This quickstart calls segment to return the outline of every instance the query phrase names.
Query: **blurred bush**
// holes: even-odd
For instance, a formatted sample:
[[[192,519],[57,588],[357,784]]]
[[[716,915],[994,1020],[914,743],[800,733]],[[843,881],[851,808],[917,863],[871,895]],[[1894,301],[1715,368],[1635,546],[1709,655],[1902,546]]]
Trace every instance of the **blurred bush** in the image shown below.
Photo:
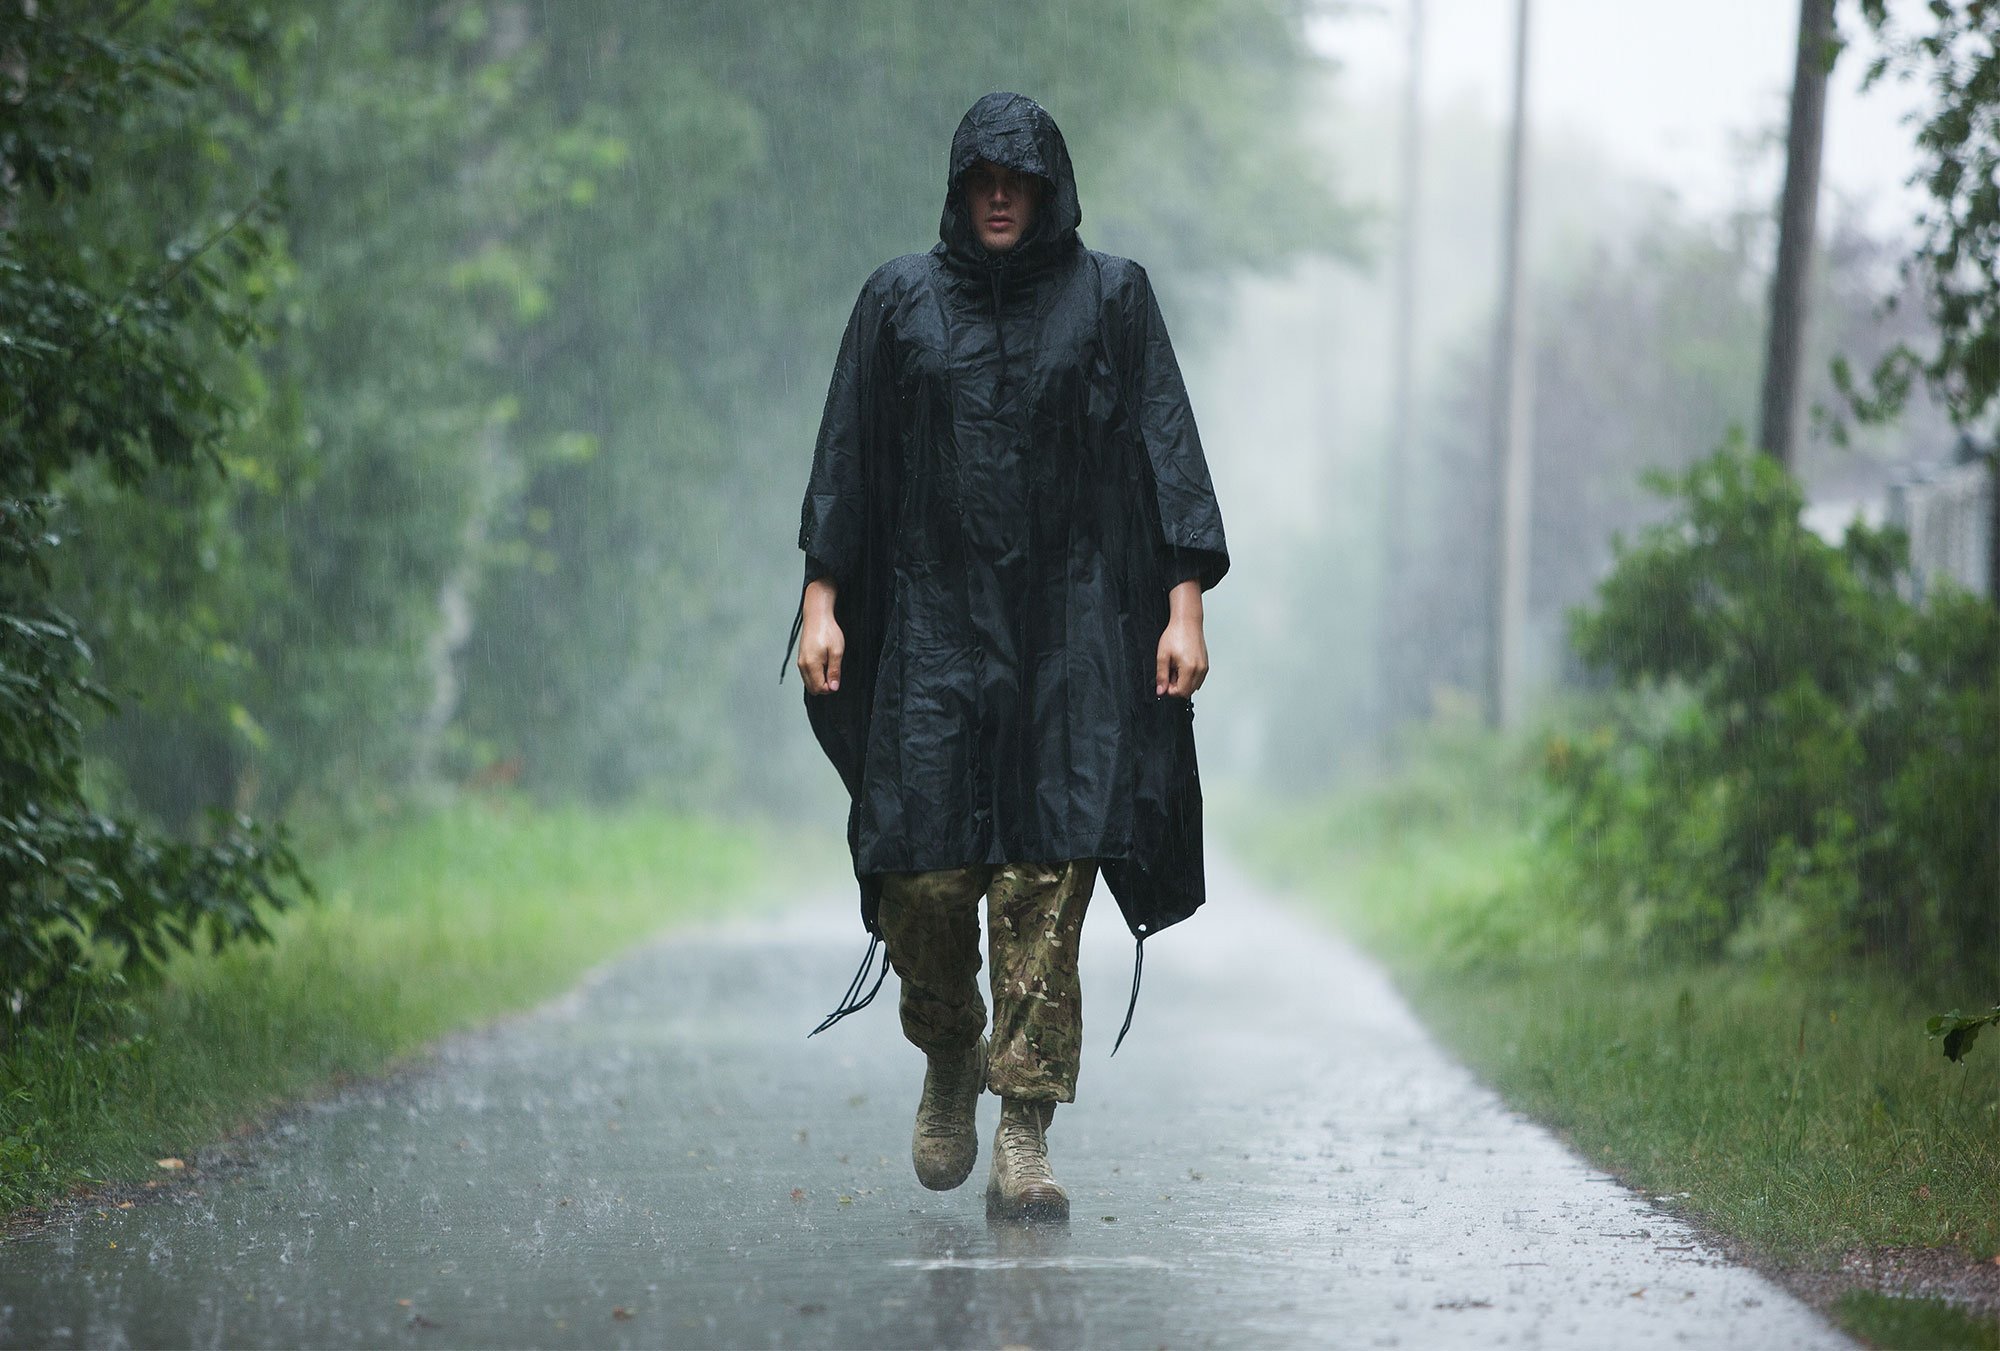
[[[2000,613],[1972,596],[1942,588],[1919,608],[1897,589],[1907,552],[1900,534],[1855,523],[1835,546],[1801,524],[1802,492],[1776,463],[1733,442],[1681,474],[1651,480],[1675,505],[1674,515],[1624,546],[1594,605],[1571,617],[1576,652],[1615,687],[1585,731],[1548,738],[1544,769],[1558,793],[1545,860],[1553,887],[1583,914],[1644,949],[1693,956],[1774,956],[1823,963],[1879,955],[1911,970],[1988,969],[2000,956],[2000,681]]]

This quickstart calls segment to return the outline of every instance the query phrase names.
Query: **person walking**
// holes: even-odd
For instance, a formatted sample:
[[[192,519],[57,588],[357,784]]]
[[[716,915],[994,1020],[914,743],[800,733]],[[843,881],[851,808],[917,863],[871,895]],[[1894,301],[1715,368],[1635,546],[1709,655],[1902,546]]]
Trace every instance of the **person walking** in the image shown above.
[[[904,1033],[928,1058],[912,1141],[920,1183],[941,1191],[963,1184],[977,1162],[976,1104],[986,1087],[1002,1098],[986,1196],[989,1219],[1068,1219],[1068,1197],[1049,1169],[1046,1139],[1056,1104],[1074,1101],[1082,1028],[1077,953],[1084,913],[1100,871],[1138,944],[1122,1042],[1137,1001],[1145,940],[1192,914],[1205,900],[1192,696],[1208,674],[1202,598],[1230,566],[1219,509],[1165,324],[1144,268],[1080,243],[1081,210],[1066,144],[1053,118],[1031,98],[1002,91],[977,100],[953,135],[937,246],[884,264],[864,284],[840,344],[801,511],[805,582],[794,634],[812,730],[850,794],[848,836],[870,948],[846,995],[815,1033],[868,1004],[893,965]],[[986,898],[993,1024],[978,991],[980,898]],[[867,986],[878,942],[883,968]]]

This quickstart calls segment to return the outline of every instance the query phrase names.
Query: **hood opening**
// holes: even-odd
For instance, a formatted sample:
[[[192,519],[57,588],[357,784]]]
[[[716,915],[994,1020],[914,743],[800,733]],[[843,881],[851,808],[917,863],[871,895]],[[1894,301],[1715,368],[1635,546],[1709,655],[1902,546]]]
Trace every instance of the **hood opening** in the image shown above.
[[[1032,99],[1016,93],[998,92],[981,97],[964,115],[953,137],[948,167],[945,202],[940,220],[940,240],[948,256],[963,262],[988,265],[1001,259],[1043,254],[1072,245],[1082,215],[1065,140],[1051,115]],[[1027,234],[1005,254],[990,253],[980,242],[961,193],[963,175],[980,159],[1033,176],[1047,185]]]

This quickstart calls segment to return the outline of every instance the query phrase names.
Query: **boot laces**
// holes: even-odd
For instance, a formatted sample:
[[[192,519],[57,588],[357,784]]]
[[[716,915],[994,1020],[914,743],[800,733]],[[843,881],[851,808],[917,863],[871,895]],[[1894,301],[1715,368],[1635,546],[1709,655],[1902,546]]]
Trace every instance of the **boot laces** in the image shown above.
[[[1007,1156],[1010,1171],[1019,1183],[1054,1182],[1047,1160],[1045,1132],[1037,1115],[1024,1118],[1011,1115],[1003,1117],[1000,1128],[1000,1144]]]
[[[926,1135],[950,1135],[964,1128],[962,1098],[968,1083],[975,1075],[977,1063],[976,1050],[950,1063],[933,1062],[926,1077],[926,1089],[920,1105],[921,1129]]]

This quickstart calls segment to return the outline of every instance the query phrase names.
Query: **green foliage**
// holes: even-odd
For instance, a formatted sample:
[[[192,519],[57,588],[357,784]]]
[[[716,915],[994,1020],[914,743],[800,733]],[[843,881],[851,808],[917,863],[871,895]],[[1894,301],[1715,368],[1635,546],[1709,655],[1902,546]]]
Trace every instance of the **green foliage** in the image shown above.
[[[193,226],[185,219],[169,223],[165,245],[87,228],[93,193],[101,179],[98,151],[132,104],[153,101],[167,110],[184,109],[218,43],[248,42],[240,33],[203,34],[191,15],[152,43],[123,43],[86,17],[69,22],[10,2],[7,35],[9,121],[0,133],[0,156],[11,182],[1,218],[0,309],[8,341],[0,345],[0,433],[8,452],[0,462],[0,486],[11,496],[44,491],[73,464],[95,459],[128,485],[156,464],[185,465],[214,446],[228,407],[203,368],[217,348],[242,345],[255,326],[231,285],[262,246],[259,196],[238,207],[228,218]]]
[[[1928,352],[1899,343],[1876,362],[1865,388],[1844,359],[1835,363],[1834,376],[1849,405],[1863,421],[1887,421],[1905,408],[1920,380],[1961,427],[1979,424],[2000,394],[2000,42],[2000,11],[1988,0],[1932,0],[1912,25],[1913,6],[1892,11],[1885,0],[1861,0],[1862,18],[1878,42],[1863,88],[1889,77],[1926,86],[1926,107],[1915,137],[1921,163],[1909,181],[1922,186],[1929,199],[1918,219],[1919,241],[1904,265],[1905,281],[1915,283],[1936,336]],[[1991,751],[1984,769],[1965,770],[1936,755],[1923,757],[1895,794],[1908,813],[1929,793],[1949,820],[1939,827],[1950,859],[1973,862],[1981,852],[1974,843],[1993,821],[1968,819],[1979,799],[1962,797],[1967,777],[1990,777]],[[1988,740],[1966,718],[1994,719],[1990,701],[1974,696],[1950,700],[1941,710],[1951,741]],[[1989,604],[2000,607],[2000,539],[1989,540]],[[1956,1060],[1976,1034],[1976,1025],[1946,1035],[1945,1053]],[[2000,447],[1986,447],[1992,492],[2000,501]],[[1953,878],[1959,888],[1978,888],[1981,878]],[[1990,864],[1982,880],[1991,886]]]
[[[0,1135],[0,1178],[7,1179],[6,1189],[0,1192],[0,1205],[7,1204],[9,1191],[25,1196],[54,1190],[55,1174],[49,1163],[47,1151],[40,1140],[41,1132],[34,1123],[30,1123]]]
[[[1902,344],[1886,355],[1874,370],[1870,390],[1861,390],[1847,366],[1838,367],[1839,378],[1863,418],[1884,418],[1901,409],[1917,379],[1927,383],[1961,424],[1975,421],[2000,393],[2000,186],[2000,30],[2000,14],[1988,0],[1939,0],[1923,6],[1891,7],[1886,0],[1862,0],[1861,13],[1880,46],[1865,75],[1868,86],[1888,76],[1925,85],[1927,109],[1915,135],[1920,164],[1912,179],[1930,198],[1919,218],[1920,238],[1906,269],[1920,281],[1937,341],[1928,354]]]
[[[1974,1043],[1981,1029],[1990,1026],[2000,1027],[2000,1005],[1983,1014],[1965,1015],[1956,1010],[1929,1018],[1926,1023],[1927,1034],[1934,1039],[1942,1039],[1942,1050],[1946,1058],[1954,1062],[1961,1061]]]
[[[154,255],[86,227],[98,166],[94,151],[129,99],[173,101],[199,82],[215,42],[248,42],[238,33],[185,29],[154,45],[129,45],[26,9],[9,17],[6,58],[15,83],[0,153],[18,186],[0,222],[0,506],[0,1043],[43,1015],[63,988],[97,977],[92,945],[108,945],[126,975],[153,970],[175,949],[267,936],[261,910],[283,906],[286,887],[303,883],[282,835],[243,818],[216,818],[203,842],[167,838],[94,809],[84,793],[80,758],[85,709],[108,702],[91,678],[91,653],[76,622],[51,599],[50,555],[63,541],[51,524],[55,489],[69,472],[90,464],[127,490],[156,468],[188,469],[215,448],[229,409],[205,370],[208,360],[248,341],[255,324],[232,287],[260,250],[259,197]],[[7,1146],[16,1155],[30,1146],[17,1134]]]
[[[253,343],[207,372],[239,409],[213,447],[227,478],[168,469],[150,474],[139,494],[99,473],[72,474],[63,487],[70,515],[84,531],[57,574],[63,595],[101,655],[99,678],[125,702],[120,716],[96,731],[90,747],[115,767],[117,787],[149,812],[173,822],[210,806],[368,796],[407,782],[424,752],[440,665],[441,592],[469,590],[484,560],[480,530],[519,473],[507,433],[518,406],[500,369],[499,348],[543,299],[534,241],[564,212],[553,177],[566,166],[522,101],[536,56],[519,38],[458,21],[477,8],[346,3],[273,9],[251,0],[226,0],[261,37],[236,51],[177,109],[125,106],[115,142],[105,147],[92,229],[145,229],[283,170],[289,189],[270,215],[266,251],[246,280],[264,321]]]
[[[1611,678],[1619,692],[1592,731],[1550,739],[1546,769],[1561,793],[1549,860],[1558,885],[1595,919],[1615,923],[1630,940],[1696,956],[1767,953],[1827,962],[1879,952],[1915,968],[1977,967],[2000,956],[1993,892],[2000,873],[2000,720],[2000,615],[1965,595],[1948,593],[1920,610],[1897,593],[1904,546],[1897,534],[1854,525],[1837,547],[1802,526],[1800,490],[1776,464],[1735,444],[1657,486],[1675,497],[1678,514],[1645,532],[1601,585],[1597,607],[1574,616],[1574,642],[1583,661]]]

